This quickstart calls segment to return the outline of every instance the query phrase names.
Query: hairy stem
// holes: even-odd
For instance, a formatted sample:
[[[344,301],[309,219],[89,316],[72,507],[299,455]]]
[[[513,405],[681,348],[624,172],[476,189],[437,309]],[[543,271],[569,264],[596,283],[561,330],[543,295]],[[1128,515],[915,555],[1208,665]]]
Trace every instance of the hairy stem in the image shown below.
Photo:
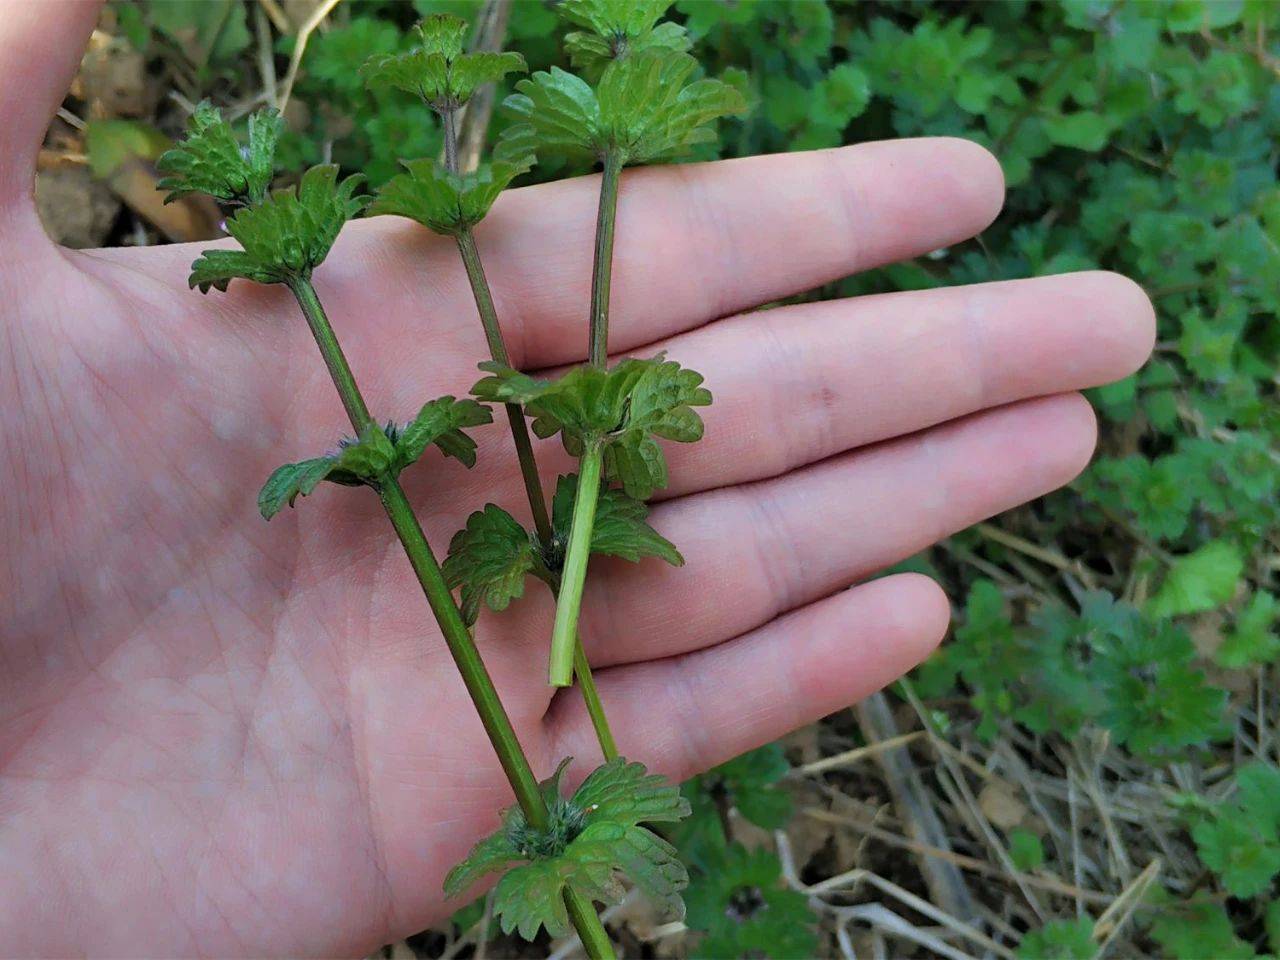
[[[616,215],[620,176],[623,164],[621,156],[614,150],[605,155],[602,177],[597,221],[590,310],[589,359],[591,364],[602,369],[606,366],[608,353],[608,330],[611,278]]]
[[[445,110],[440,114],[443,128],[445,165],[447,169],[453,172],[458,172],[458,152],[457,139],[456,110]]]
[[[549,813],[535,777],[481,657],[457,607],[423,531],[396,477],[387,475],[378,482],[379,495],[388,516],[404,548],[493,747],[529,824],[536,829],[546,829],[549,824]],[[299,278],[289,284],[314,336],[356,434],[375,425],[326,314],[309,279]],[[573,892],[565,890],[566,907],[591,958],[613,958],[613,951],[602,925],[591,904]]]
[[[602,445],[598,442],[590,443],[579,461],[579,476],[552,636],[549,681],[553,686],[568,686],[571,680],[579,614],[590,553],[591,540],[599,494],[603,461]]]

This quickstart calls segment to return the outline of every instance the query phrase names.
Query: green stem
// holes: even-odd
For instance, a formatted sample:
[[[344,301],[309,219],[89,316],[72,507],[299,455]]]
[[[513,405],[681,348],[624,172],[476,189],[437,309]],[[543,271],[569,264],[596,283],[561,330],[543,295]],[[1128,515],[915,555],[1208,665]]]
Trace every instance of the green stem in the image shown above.
[[[441,118],[443,130],[445,163],[447,169],[456,173],[458,169],[457,142],[456,109],[452,109],[441,112]]]
[[[467,273],[492,358],[505,366],[510,363],[495,306],[471,228],[466,226],[455,237]],[[522,408],[515,403],[505,406],[536,531],[541,543],[550,544],[554,535],[546,508],[543,490]],[[585,705],[605,759],[609,760],[618,756],[615,738],[612,733],[579,636],[575,644],[574,657],[574,672],[580,685]],[[558,598],[559,583],[548,584]]]
[[[590,553],[590,548],[600,487],[603,459],[602,445],[598,441],[589,444],[579,461],[579,475],[552,637],[549,682],[555,686],[568,686],[571,680],[579,614]]]
[[[612,960],[615,956],[612,944],[590,900],[566,886],[563,896],[569,916],[589,957],[593,960]]]
[[[471,228],[467,226],[456,235],[456,242],[467,273],[492,359],[506,366],[510,363],[491,293]],[[550,543],[553,533],[546,506],[545,498],[523,411],[518,404],[506,404],[505,406],[536,531],[541,543]]]
[[[606,366],[608,353],[608,329],[612,265],[616,216],[620,177],[623,165],[622,158],[616,150],[611,150],[604,159],[597,219],[592,285],[589,348],[589,360],[591,364],[602,369]]]
[[[574,671],[578,681],[584,703],[598,740],[604,759],[608,761],[615,759],[620,755],[600,698],[596,684],[579,635],[574,651]]]
[[[449,590],[420,525],[397,479],[387,475],[378,484],[380,499],[408,557],[509,782],[531,827],[545,831],[549,824],[549,814],[539,786],[480,655]],[[298,278],[289,284],[315,338],[356,434],[375,424],[310,279]],[[606,960],[615,956],[608,937],[590,902],[566,888],[563,899],[590,958]]]

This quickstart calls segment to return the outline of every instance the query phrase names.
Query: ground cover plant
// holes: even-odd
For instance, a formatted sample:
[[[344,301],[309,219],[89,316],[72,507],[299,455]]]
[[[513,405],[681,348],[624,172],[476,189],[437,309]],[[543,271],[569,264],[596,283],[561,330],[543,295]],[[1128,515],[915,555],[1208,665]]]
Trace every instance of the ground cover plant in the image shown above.
[[[868,3],[679,1],[659,27],[612,26],[638,58],[689,52],[747,103],[684,154],[704,159],[942,132],[973,138],[1000,156],[1010,192],[1005,214],[980,240],[852,278],[819,294],[877,293],[1104,266],[1138,277],[1156,299],[1161,329],[1155,361],[1133,378],[1094,393],[1103,431],[1099,460],[1071,489],[954,537],[908,564],[937,576],[956,600],[957,630],[937,658],[881,699],[683,786],[691,816],[658,829],[679,850],[689,876],[685,921],[628,919],[634,948],[698,956],[915,955],[1252,957],[1280,950],[1275,876],[1280,865],[1275,689],[1280,418],[1275,401],[1280,222],[1274,144],[1280,131],[1275,4],[1246,2]],[[464,624],[520,595],[530,574],[562,596],[556,679],[574,665],[573,617],[588,547],[679,562],[677,548],[647,529],[638,496],[662,476],[642,433],[618,430],[617,408],[581,410],[576,402],[615,373],[587,367],[554,384],[521,377],[505,362],[497,316],[469,230],[501,185],[582,171],[605,158],[580,128],[530,161],[523,132],[545,100],[588,105],[612,48],[582,7],[519,1],[511,7],[504,48],[522,53],[528,73],[494,47],[484,73],[517,101],[489,123],[490,164],[473,172],[451,161],[460,92],[398,87],[396,66],[427,42],[414,23],[444,12],[482,23],[481,3],[342,3],[306,48],[287,126],[256,119],[259,140],[278,134],[275,175],[327,160],[367,175],[374,205],[455,237],[491,347],[480,398],[534,415],[534,432],[559,436],[587,474],[611,472],[620,482],[601,488],[569,477],[529,498],[533,536],[500,505],[478,506],[441,566]],[[223,106],[249,102],[257,85],[254,5],[226,2],[223,19],[192,25],[164,4],[121,5],[120,32],[166,70],[192,105],[208,95]],[[280,476],[264,502],[275,507],[322,480],[361,484],[422,454],[432,430],[445,454],[471,457],[460,431],[479,409],[456,399],[432,406],[415,434],[397,424]],[[426,955],[467,949],[494,936],[495,899],[483,898],[447,928],[413,941]],[[330,217],[359,193],[335,173],[299,182],[296,197],[328,197]],[[607,328],[607,254],[590,311],[601,350]],[[266,204],[261,173],[221,199]],[[186,63],[173,38],[198,32],[199,63]],[[274,280],[271,265],[213,261],[207,270],[241,268]],[[112,126],[88,139],[109,171]],[[695,422],[684,411],[661,429],[692,437]],[[281,63],[294,49],[296,29],[277,29]],[[608,757],[607,703],[593,708]],[[129,140],[138,151],[155,149],[152,135]],[[702,399],[684,370],[684,397]],[[173,134],[183,110],[159,120]],[[513,813],[504,837],[525,828]]]

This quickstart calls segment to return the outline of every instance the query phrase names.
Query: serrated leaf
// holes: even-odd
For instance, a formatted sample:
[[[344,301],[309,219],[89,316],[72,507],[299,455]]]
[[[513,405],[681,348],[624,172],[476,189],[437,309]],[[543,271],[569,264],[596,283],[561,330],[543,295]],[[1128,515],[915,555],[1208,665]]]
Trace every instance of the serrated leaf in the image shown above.
[[[508,74],[526,70],[524,58],[515,52],[489,52],[463,53],[463,45],[468,28],[466,22],[448,13],[426,17],[416,28],[420,45],[405,53],[381,55],[370,58],[360,69],[361,75],[369,87],[391,87],[416,95],[439,112],[450,112],[465,104],[480,86],[500,80]]]
[[[299,495],[308,496],[321,481],[326,480],[346,486],[356,486],[377,481],[393,463],[394,447],[380,429],[372,426],[360,441],[345,442],[337,454],[283,465],[275,470],[261,489],[258,499],[259,509],[264,519],[270,519],[286,506],[292,506]]]
[[[572,802],[594,819],[606,819],[612,822],[633,825],[645,822],[674,822],[689,815],[689,803],[680,793],[679,789],[660,775],[648,774],[643,764],[614,758],[592,771],[573,795]]]
[[[1221,605],[1232,597],[1244,569],[1244,561],[1238,547],[1224,540],[1216,540],[1208,543],[1189,554],[1176,559],[1160,588],[1147,604],[1147,612],[1156,617],[1177,616],[1209,610]]]
[[[454,457],[468,467],[475,466],[477,443],[463,432],[464,428],[492,423],[492,413],[489,408],[470,399],[459,400],[449,395],[426,402],[415,418],[403,427],[394,430],[395,463],[397,470],[416,462],[430,445],[434,444],[447,456]]]
[[[501,869],[511,862],[523,858],[521,851],[513,845],[510,834],[505,827],[478,842],[463,861],[453,867],[446,876],[443,887],[445,896],[451,899],[463,893],[484,875]]]
[[[532,131],[526,124],[516,124],[505,131],[496,148],[493,162],[480,165],[473,173],[454,174],[433,158],[404,162],[406,172],[396,176],[381,188],[369,211],[373,215],[388,214],[408,217],[441,234],[453,235],[480,222],[487,214],[499,195],[515,179],[533,166]]]
[[[645,522],[648,511],[647,505],[618,489],[606,487],[600,491],[592,534],[591,553],[615,556],[634,562],[648,556],[658,557],[675,566],[683,565],[684,559],[674,545]],[[559,543],[567,542],[577,488],[577,475],[561,475],[552,502],[552,525]]]
[[[224,203],[257,203],[265,199],[274,173],[274,159],[276,144],[283,127],[283,120],[275,110],[263,109],[251,115],[248,122],[248,146],[242,147],[220,112],[206,100],[197,106],[190,119],[187,137],[180,143],[160,156],[157,162],[158,171],[169,175],[157,182],[158,189],[169,190],[165,203],[191,193],[205,193]]]
[[[569,923],[563,902],[563,890],[571,888],[587,899],[607,903],[619,902],[626,891],[621,879],[625,875],[671,916],[681,915],[680,892],[687,883],[687,873],[670,844],[640,825],[640,821],[671,821],[688,814],[688,807],[676,788],[645,771],[643,765],[617,758],[594,770],[569,800],[560,796],[559,783],[568,763],[567,759],[541,787],[550,812],[550,823],[546,831],[532,831],[518,807],[509,809],[499,832],[505,840],[481,840],[465,862],[452,870],[445,889],[450,897],[459,893],[485,873],[502,868],[515,855],[525,861],[507,871],[495,889],[493,907],[503,930],[531,939],[544,927],[553,938],[568,933]]]
[[[543,439],[560,432],[566,450],[579,456],[587,442],[603,441],[606,476],[621,482],[627,495],[643,500],[668,482],[665,458],[654,436],[688,443],[702,436],[702,419],[691,407],[711,404],[712,396],[702,385],[701,375],[661,356],[648,359],[624,359],[607,372],[591,366],[578,366],[555,381],[538,380],[490,361],[479,365],[490,374],[473,386],[473,393],[482,400],[522,404],[533,418],[532,431]]]
[[[1171,910],[1158,916],[1151,928],[1151,935],[1162,948],[1163,955],[1178,960],[1246,960],[1257,956],[1252,946],[1235,935],[1231,919],[1222,904],[1202,903],[1178,904]]]
[[[684,27],[672,22],[657,24],[670,6],[670,0],[566,0],[556,8],[560,15],[570,23],[583,29],[570,32],[564,37],[564,46],[572,64],[594,81],[612,60],[655,47],[684,52],[690,50],[691,42]]]
[[[516,85],[518,93],[505,100],[506,110],[530,123],[538,136],[539,147],[575,157],[599,160],[612,153],[624,163],[643,163],[677,158],[696,145],[714,140],[713,120],[745,111],[745,101],[737,89],[713,78],[688,82],[697,65],[693,57],[666,48],[650,48],[611,62],[603,72],[598,87],[594,90],[583,80],[558,68],[535,74]]]
[[[193,263],[188,285],[206,294],[212,286],[224,291],[231,280],[241,278],[263,283],[283,283],[308,276],[327,256],[343,225],[363,208],[365,198],[355,195],[364,178],[357,174],[339,182],[335,164],[310,167],[298,185],[275,193],[259,204],[242,209],[227,221],[227,230],[242,246],[242,250],[207,250]]]
[[[505,610],[511,601],[523,595],[526,577],[533,568],[535,559],[534,546],[527,531],[508,512],[493,504],[486,504],[485,508],[470,515],[463,530],[454,535],[442,569],[450,589],[461,588],[461,612],[468,625],[475,623],[482,603],[495,612]]]
[[[334,468],[335,458],[327,456],[298,462],[285,464],[274,471],[260,490],[258,504],[261,515],[268,520],[286,506],[292,506],[297,497],[309,495],[321,481],[327,478]]]

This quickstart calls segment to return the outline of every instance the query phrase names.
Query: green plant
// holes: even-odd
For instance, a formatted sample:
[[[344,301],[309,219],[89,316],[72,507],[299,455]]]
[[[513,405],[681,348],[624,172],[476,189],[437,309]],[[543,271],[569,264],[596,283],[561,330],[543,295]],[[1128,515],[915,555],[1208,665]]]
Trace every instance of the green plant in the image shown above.
[[[382,425],[370,414],[311,281],[345,223],[368,206],[359,175],[340,180],[335,165],[311,167],[296,186],[269,195],[281,125],[269,110],[250,118],[248,147],[242,148],[219,113],[203,103],[195,112],[188,141],[160,158],[170,199],[199,191],[237,209],[226,227],[241,249],[207,251],[193,264],[189,284],[206,293],[238,279],[284,284],[296,296],[355,432],[332,454],[283,466],[270,476],[258,499],[266,519],[325,482],[375,489],[401,541],[519,801],[496,834],[481,842],[445,882],[448,895],[457,895],[484,873],[509,867],[496,887],[495,911],[504,929],[532,938],[541,927],[558,936],[574,926],[592,957],[613,955],[591,902],[620,899],[624,874],[667,910],[679,915],[687,874],[673,847],[639,823],[678,820],[690,811],[677,790],[619,756],[577,634],[578,612],[590,553],[683,562],[677,550],[646,524],[643,500],[666,482],[665,463],[654,437],[690,441],[701,436],[701,422],[691,407],[711,402],[699,375],[661,357],[606,366],[608,296],[619,173],[623,165],[669,158],[710,135],[706,124],[740,105],[732,88],[713,80],[688,81],[697,63],[684,53],[683,31],[675,24],[655,25],[667,4],[656,4],[638,20],[621,4],[582,1],[566,8],[577,24],[597,31],[595,40],[580,32],[572,47],[598,79],[596,88],[562,70],[526,81],[508,108],[525,121],[505,131],[490,163],[473,172],[459,169],[456,116],[479,87],[525,67],[517,53],[465,53],[466,23],[445,13],[428,16],[419,26],[411,49],[371,57],[360,72],[368,84],[415,94],[439,117],[445,160],[415,160],[383,187],[372,211],[406,215],[456,240],[491,353],[475,396],[505,405],[535,526],[531,534],[494,503],[473,515],[453,541],[444,570],[438,565],[399,483],[399,474],[433,446],[471,466],[477,446],[463,431],[492,419],[487,406],[447,396],[427,403],[411,422]],[[531,167],[537,149],[584,150],[605,165],[589,331],[591,362],[554,381],[537,381],[513,370],[472,231],[511,180]],[[540,577],[559,599],[549,675],[555,685],[567,685],[575,671],[606,760],[568,800],[559,793],[565,761],[550,780],[537,785],[468,630],[483,604],[499,611],[518,595],[528,574]],[[525,421],[527,409],[538,437],[560,434],[567,448],[581,458],[577,476],[561,477],[548,511]],[[451,589],[461,588],[461,610]]]
[[[207,293],[210,288],[224,290],[236,279],[285,284],[293,294],[319,348],[356,436],[334,454],[281,467],[267,480],[258,502],[267,519],[324,480],[348,486],[367,486],[376,491],[408,557],[520,805],[527,829],[546,832],[556,823],[441,571],[399,481],[399,474],[433,445],[467,463],[474,462],[475,448],[461,427],[490,421],[489,411],[474,402],[446,397],[428,403],[408,425],[382,427],[370,413],[311,281],[312,272],[324,261],[342,226],[365,207],[365,198],[358,196],[359,177],[338,181],[336,166],[312,167],[297,187],[265,196],[264,171],[273,170],[272,152],[276,125],[272,114],[260,114],[251,126],[260,136],[244,153],[224,149],[233,134],[222,119],[202,107],[189,140],[159,159],[173,195],[200,190],[244,204],[227,222],[227,231],[241,244],[242,250],[208,250],[193,264],[189,284]],[[590,904],[575,887],[556,893],[594,957],[613,955],[608,939]]]

